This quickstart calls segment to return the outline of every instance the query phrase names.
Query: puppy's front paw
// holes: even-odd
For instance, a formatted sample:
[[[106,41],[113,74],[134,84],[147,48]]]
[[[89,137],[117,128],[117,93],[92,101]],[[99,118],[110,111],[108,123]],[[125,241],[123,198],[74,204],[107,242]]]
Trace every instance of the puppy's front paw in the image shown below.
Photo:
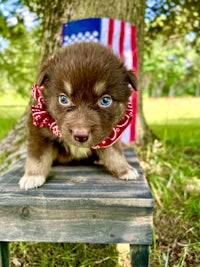
[[[20,179],[19,184],[21,189],[25,189],[26,190],[39,187],[43,185],[45,182],[46,181],[45,176],[40,175],[34,176],[25,175]]]
[[[131,167],[131,168],[127,170],[127,172],[119,177],[119,179],[126,180],[137,180],[139,178],[139,174],[136,169]]]

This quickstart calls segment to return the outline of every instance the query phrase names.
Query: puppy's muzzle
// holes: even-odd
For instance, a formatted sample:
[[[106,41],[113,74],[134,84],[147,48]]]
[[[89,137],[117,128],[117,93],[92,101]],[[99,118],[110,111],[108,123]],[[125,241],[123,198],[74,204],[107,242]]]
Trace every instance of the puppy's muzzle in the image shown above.
[[[73,138],[77,141],[82,143],[87,141],[89,138],[89,134],[90,134],[89,130],[85,129],[74,129],[73,131],[72,129]]]

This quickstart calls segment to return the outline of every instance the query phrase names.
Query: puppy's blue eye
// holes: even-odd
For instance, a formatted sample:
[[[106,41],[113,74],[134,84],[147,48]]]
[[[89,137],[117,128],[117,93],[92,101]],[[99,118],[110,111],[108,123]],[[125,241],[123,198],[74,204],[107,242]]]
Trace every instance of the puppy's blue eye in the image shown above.
[[[98,103],[101,107],[107,107],[111,105],[112,104],[112,100],[111,96],[107,95],[103,95],[105,96],[102,96]]]
[[[68,105],[70,103],[69,99],[66,95],[62,94],[59,96],[59,103],[62,105]]]

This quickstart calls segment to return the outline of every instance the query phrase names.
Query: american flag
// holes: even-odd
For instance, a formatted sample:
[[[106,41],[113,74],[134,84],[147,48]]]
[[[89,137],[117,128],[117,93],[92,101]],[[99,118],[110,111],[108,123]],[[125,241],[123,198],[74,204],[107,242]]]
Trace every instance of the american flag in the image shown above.
[[[136,30],[132,24],[117,19],[107,18],[86,18],[88,19],[77,20],[68,22],[63,24],[62,33],[62,45],[65,46],[77,42],[81,42],[86,41],[99,42],[107,46],[112,47],[114,53],[121,57],[124,61],[128,69],[133,69],[137,73],[138,62],[137,57]],[[136,131],[135,133],[136,123],[137,99],[137,94],[134,90],[132,97],[133,114],[133,118],[131,123],[128,127],[123,134],[122,139],[123,142],[130,142],[135,141],[136,137]]]

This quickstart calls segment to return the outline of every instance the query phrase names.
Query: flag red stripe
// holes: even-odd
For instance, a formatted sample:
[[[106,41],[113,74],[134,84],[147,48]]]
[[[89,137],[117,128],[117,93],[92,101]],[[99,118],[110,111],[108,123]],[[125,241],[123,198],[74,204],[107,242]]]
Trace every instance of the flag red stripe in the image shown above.
[[[131,25],[131,41],[132,59],[132,64],[133,64],[132,68],[136,73],[137,75],[138,71],[138,64],[137,51],[136,34],[136,29],[135,27]],[[136,91],[134,91],[132,97],[132,99],[133,115],[132,122],[130,132],[130,141],[136,141],[136,123],[137,107],[137,103],[138,95]]]
[[[123,21],[121,21],[120,33],[119,48],[120,57],[123,59],[124,59],[124,44],[125,30],[125,22]]]
[[[136,36],[136,29],[135,27],[131,25],[131,45],[132,55],[133,61],[132,59],[133,65],[132,67],[133,69],[136,73],[137,75],[138,71],[138,64],[137,51]]]
[[[109,19],[109,29],[108,40],[108,44],[111,48],[112,47],[113,41],[114,26],[114,19]]]
[[[138,99],[137,93],[135,90],[132,95],[131,101],[132,101],[133,114],[130,130],[130,140],[131,142],[136,141],[136,122],[137,106],[137,97]]]

